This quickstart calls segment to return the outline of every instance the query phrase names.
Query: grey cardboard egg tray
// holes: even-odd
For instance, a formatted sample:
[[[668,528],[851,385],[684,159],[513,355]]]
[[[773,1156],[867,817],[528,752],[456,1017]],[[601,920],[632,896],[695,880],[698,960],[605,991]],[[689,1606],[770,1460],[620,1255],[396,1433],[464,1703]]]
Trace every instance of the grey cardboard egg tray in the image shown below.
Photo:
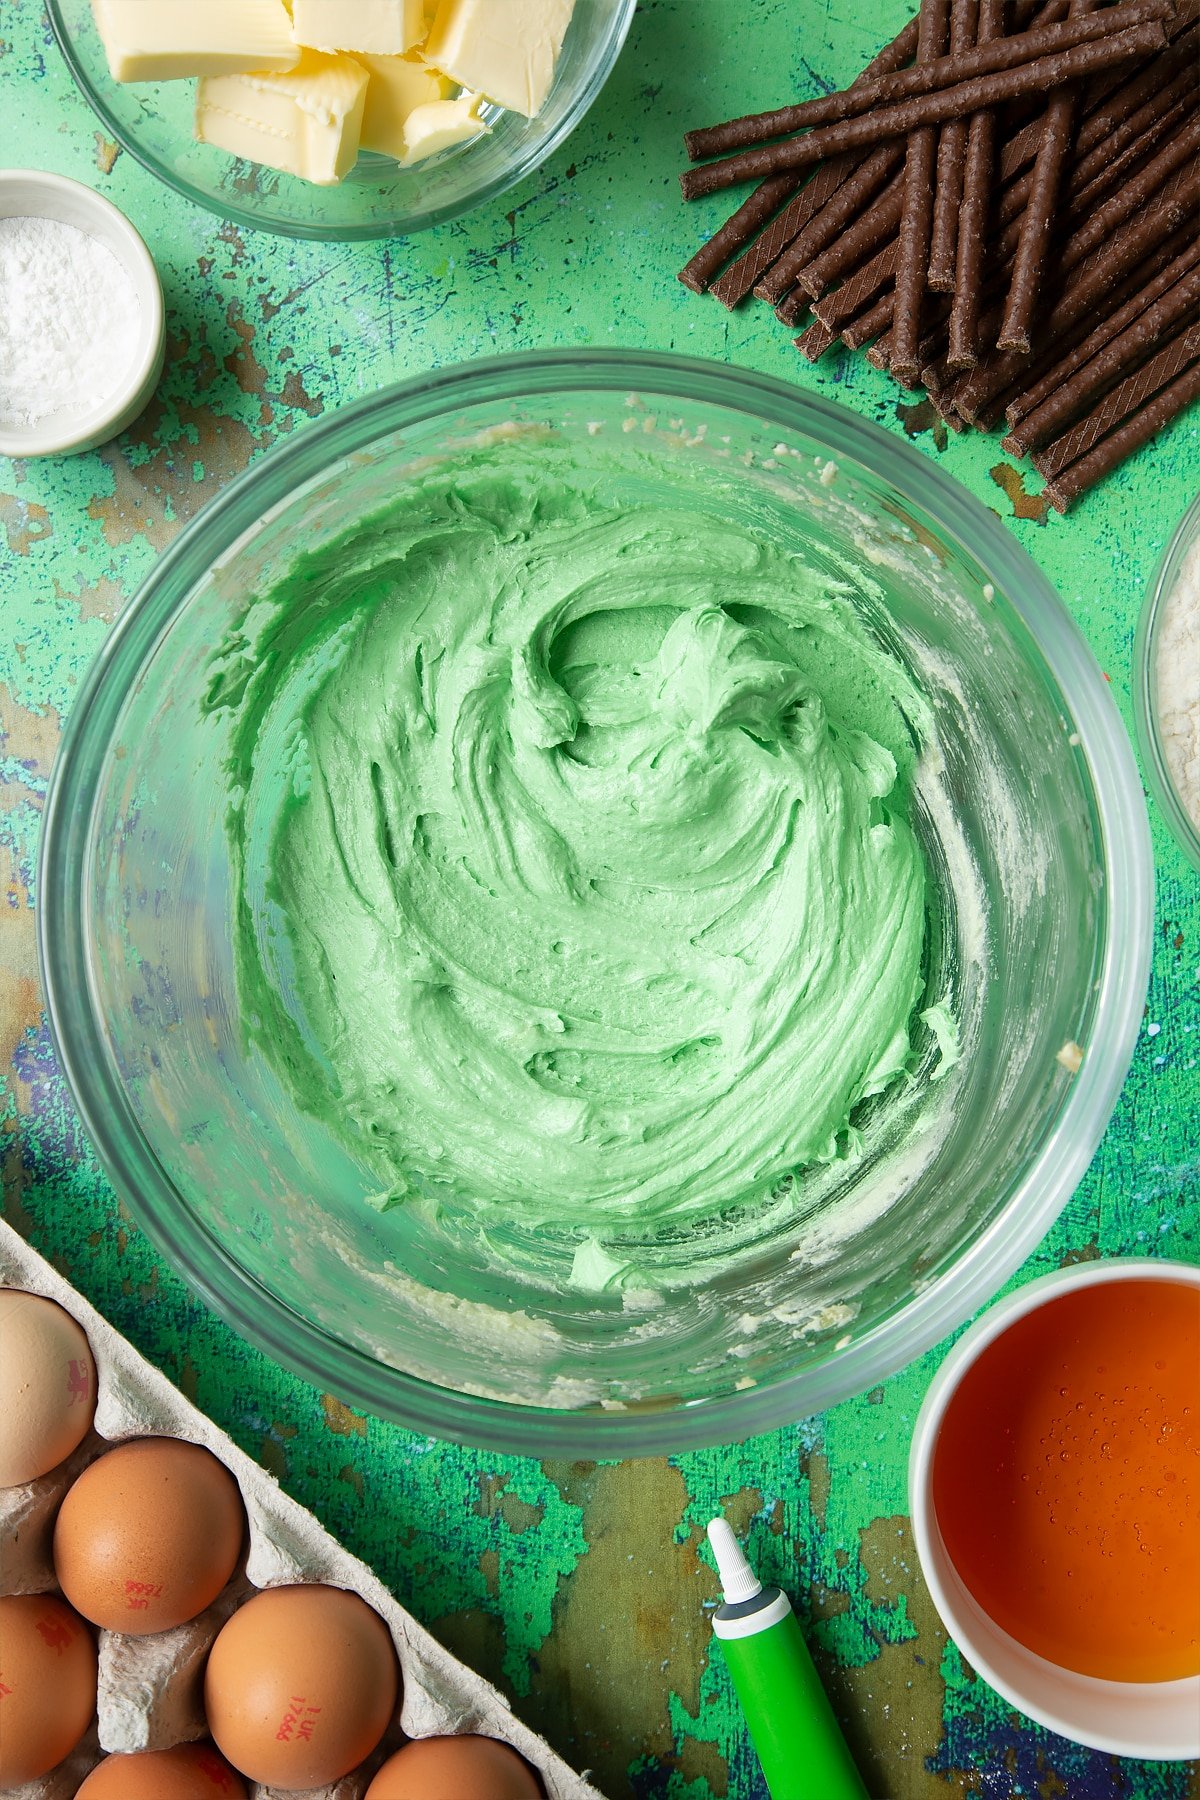
[[[165,1748],[206,1735],[201,1689],[207,1652],[218,1630],[240,1602],[262,1588],[299,1582],[323,1582],[358,1593],[384,1620],[392,1635],[403,1679],[402,1703],[379,1749],[363,1767],[331,1786],[290,1795],[290,1800],[360,1800],[377,1766],[409,1737],[475,1732],[508,1742],[540,1774],[548,1800],[602,1800],[596,1790],[513,1715],[506,1701],[489,1683],[455,1659],[401,1606],[368,1567],[341,1547],[318,1522],[160,1374],[40,1256],[0,1219],[0,1284],[50,1296],[76,1318],[89,1338],[99,1377],[95,1426],[73,1456],[52,1473],[21,1487],[0,1489],[0,1593],[56,1592],[51,1546],[54,1519],[65,1492],[84,1467],[116,1442],[163,1434],[202,1444],[223,1462],[238,1482],[250,1527],[243,1564],[215,1603],[200,1618],[168,1632],[142,1637],[99,1631],[98,1719],[76,1751],[47,1776],[3,1793],[3,1800],[68,1800],[101,1754]],[[248,1783],[253,1800],[288,1800],[282,1790]]]

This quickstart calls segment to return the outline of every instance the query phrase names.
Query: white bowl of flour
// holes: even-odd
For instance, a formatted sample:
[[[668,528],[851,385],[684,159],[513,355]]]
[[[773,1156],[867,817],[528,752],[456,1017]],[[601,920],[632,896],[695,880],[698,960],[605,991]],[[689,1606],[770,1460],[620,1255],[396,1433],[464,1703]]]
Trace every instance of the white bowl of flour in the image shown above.
[[[1135,658],[1135,707],[1143,757],[1157,798],[1183,850],[1194,866],[1200,870],[1200,495],[1181,519],[1152,581],[1139,624]]]
[[[144,408],[160,378],[164,352],[164,312],[161,286],[155,265],[140,235],[125,216],[107,200],[68,178],[35,170],[0,170],[0,454],[17,457],[71,454],[92,448],[122,431]]]

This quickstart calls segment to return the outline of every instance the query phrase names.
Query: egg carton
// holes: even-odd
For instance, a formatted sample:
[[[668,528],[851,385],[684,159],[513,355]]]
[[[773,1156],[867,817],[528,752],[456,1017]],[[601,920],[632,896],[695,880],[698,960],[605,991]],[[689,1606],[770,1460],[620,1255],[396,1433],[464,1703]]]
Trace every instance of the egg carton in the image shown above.
[[[103,1753],[159,1750],[204,1737],[203,1676],[207,1653],[219,1629],[240,1603],[259,1589],[302,1582],[325,1583],[355,1592],[385,1620],[393,1640],[403,1680],[401,1705],[377,1751],[362,1767],[330,1786],[296,1792],[248,1782],[253,1800],[360,1800],[378,1766],[409,1738],[474,1732],[510,1744],[540,1775],[548,1800],[603,1800],[597,1790],[516,1717],[501,1693],[455,1658],[401,1606],[366,1565],[343,1548],[320,1524],[138,1353],[70,1284],[0,1219],[0,1284],[48,1296],[74,1317],[88,1335],[97,1370],[97,1404],[93,1429],[71,1457],[49,1474],[22,1486],[0,1490],[0,1592],[10,1595],[58,1591],[51,1552],[54,1518],[68,1487],[92,1460],[123,1439],[162,1435],[201,1444],[226,1465],[238,1483],[249,1524],[248,1547],[237,1572],[212,1606],[195,1620],[166,1632],[140,1637],[100,1630],[97,1720],[76,1751],[48,1775],[3,1793],[1,1800],[68,1800]]]

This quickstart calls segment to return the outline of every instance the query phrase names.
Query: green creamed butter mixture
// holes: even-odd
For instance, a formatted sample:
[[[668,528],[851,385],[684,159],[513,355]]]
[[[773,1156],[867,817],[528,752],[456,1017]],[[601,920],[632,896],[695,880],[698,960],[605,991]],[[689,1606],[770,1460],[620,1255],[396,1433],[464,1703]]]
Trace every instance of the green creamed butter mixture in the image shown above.
[[[853,1144],[852,1109],[911,1067],[910,1027],[922,989],[925,868],[907,817],[910,781],[930,714],[904,669],[868,634],[851,604],[803,561],[681,494],[680,509],[615,505],[605,494],[602,453],[503,442],[407,484],[392,505],[295,564],[286,579],[255,601],[216,657],[209,708],[233,710],[229,825],[236,875],[235,949],[243,1018],[302,1109],[327,1123],[380,1180],[383,1204],[415,1202],[460,1226],[578,1234],[577,1280],[596,1287],[622,1266],[621,1242],[656,1229],[710,1228],[732,1209],[767,1208],[789,1173]]]

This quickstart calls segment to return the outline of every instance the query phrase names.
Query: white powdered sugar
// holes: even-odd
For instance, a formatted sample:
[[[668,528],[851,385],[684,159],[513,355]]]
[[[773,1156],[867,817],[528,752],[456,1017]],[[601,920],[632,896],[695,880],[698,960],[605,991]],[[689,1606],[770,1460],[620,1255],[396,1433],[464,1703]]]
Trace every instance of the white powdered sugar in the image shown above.
[[[1196,829],[1200,832],[1200,537],[1185,554],[1173,586],[1166,597],[1159,633],[1156,666],[1154,673],[1161,740],[1168,771],[1180,802]]]
[[[55,219],[19,216],[0,219],[0,427],[31,427],[54,415],[85,415],[115,396],[124,383],[136,353],[141,321],[141,304],[129,274],[109,248],[89,233]]]

